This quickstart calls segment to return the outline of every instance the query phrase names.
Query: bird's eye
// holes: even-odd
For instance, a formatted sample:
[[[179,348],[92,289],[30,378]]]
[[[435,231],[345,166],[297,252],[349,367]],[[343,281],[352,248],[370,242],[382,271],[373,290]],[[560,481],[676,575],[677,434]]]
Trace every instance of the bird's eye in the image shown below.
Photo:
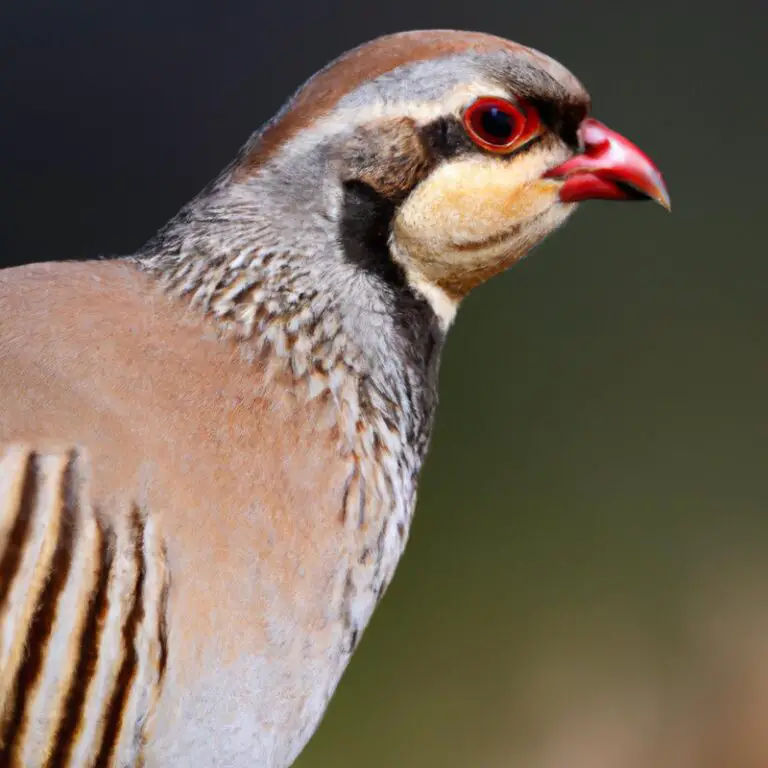
[[[540,121],[536,110],[521,101],[519,107],[506,100],[498,98],[479,98],[468,107],[464,114],[464,125],[471,139],[481,148],[498,153],[507,153],[520,146],[534,136],[540,130]]]

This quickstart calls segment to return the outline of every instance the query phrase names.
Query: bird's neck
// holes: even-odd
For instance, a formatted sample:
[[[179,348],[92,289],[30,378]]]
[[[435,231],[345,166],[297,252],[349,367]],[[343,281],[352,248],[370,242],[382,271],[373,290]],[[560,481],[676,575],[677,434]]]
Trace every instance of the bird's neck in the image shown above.
[[[415,447],[411,470],[417,473],[427,447],[436,401],[437,374],[444,332],[429,303],[393,278],[391,268],[365,269],[361,253],[351,259],[340,243],[338,229],[330,218],[307,213],[306,220],[291,220],[269,197],[241,193],[227,185],[208,190],[181,211],[137,256],[140,267],[157,278],[165,291],[212,320],[228,337],[237,339],[254,358],[280,360],[296,382],[308,385],[310,390],[338,377],[353,382],[361,408],[369,408],[390,422],[405,443]],[[371,263],[380,263],[386,255],[370,253]],[[375,248],[378,244],[358,242],[358,248]]]
[[[348,578],[340,608],[344,631],[340,673],[378,601],[390,581],[407,540],[414,508],[419,474],[427,450],[436,404],[437,373],[444,330],[428,302],[407,289],[379,252],[349,254],[331,216],[284,217],[268,197],[261,206],[231,198],[221,202],[201,200],[184,209],[138,256],[140,267],[156,277],[166,292],[213,321],[222,334],[234,339],[263,371],[278,368],[275,385],[293,387],[297,406],[314,399],[325,404],[323,421],[337,438],[337,458],[349,469],[340,497],[340,517],[348,536],[356,578]],[[382,237],[353,231],[359,249],[381,247]]]

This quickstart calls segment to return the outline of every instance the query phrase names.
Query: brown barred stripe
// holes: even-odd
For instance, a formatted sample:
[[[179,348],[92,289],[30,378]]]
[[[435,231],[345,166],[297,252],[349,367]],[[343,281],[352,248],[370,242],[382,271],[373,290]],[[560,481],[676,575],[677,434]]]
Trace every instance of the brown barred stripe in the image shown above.
[[[159,690],[162,686],[164,681],[168,657],[168,634],[167,619],[168,601],[170,586],[170,575],[167,566],[167,549],[164,543],[161,549],[161,555],[164,571],[164,576],[160,596],[160,601],[158,615],[158,629],[157,627],[159,646],[158,673],[157,686]]]
[[[93,766],[100,752],[107,724],[107,717],[118,683],[118,678],[125,658],[129,651],[124,642],[124,627],[135,603],[138,573],[137,568],[135,539],[130,506],[120,510],[111,519],[110,529],[114,535],[110,542],[113,554],[107,587],[105,614],[96,652],[96,667],[82,703],[82,712],[70,751],[69,764]]]
[[[15,688],[9,700],[11,714],[7,724],[7,747],[12,760],[19,760],[19,747],[23,742],[26,730],[23,726],[27,708],[33,700],[50,642],[59,600],[70,573],[76,521],[76,499],[73,494],[74,478],[74,462],[77,454],[72,453],[68,457],[59,478],[51,477],[47,481],[57,486],[56,495],[53,499],[53,506],[46,513],[60,520],[58,540],[47,574],[45,584],[37,604],[25,643],[26,653],[16,677]]]
[[[18,547],[19,553],[11,558],[15,564],[6,594],[0,622],[2,633],[2,645],[0,649],[0,700],[2,704],[2,718],[0,722],[0,748],[4,754],[8,754],[11,731],[17,709],[15,698],[17,677],[24,662],[25,645],[35,618],[35,613],[48,582],[59,535],[61,516],[61,489],[60,476],[66,465],[66,457],[30,455],[26,467],[26,474],[17,510],[17,518],[29,518],[23,525],[24,537],[20,539],[11,535],[10,548]],[[20,529],[14,525],[14,533]]]
[[[146,609],[141,636],[143,641],[140,650],[140,672],[142,685],[135,686],[129,723],[133,723],[141,719],[141,730],[125,728],[121,738],[121,756],[125,750],[133,753],[139,766],[143,765],[143,757],[146,746],[153,734],[155,722],[154,717],[163,686],[168,658],[167,612],[170,578],[167,560],[167,549],[165,543],[159,535],[154,520],[148,517],[145,528],[145,534],[147,570]],[[146,713],[146,718],[140,719],[141,713]]]
[[[107,517],[94,511],[90,501],[86,459],[76,450],[38,454],[24,447],[12,447],[0,456],[0,640],[0,768],[43,765],[54,768],[79,765],[108,766],[140,765],[168,664],[167,608],[170,580],[166,549],[156,521],[134,505]]]
[[[5,613],[8,594],[21,561],[25,542],[30,528],[31,510],[34,504],[35,476],[34,456],[23,449],[19,448],[8,452],[0,465],[0,475],[3,482],[0,488],[0,508],[2,512],[0,527],[0,546],[4,546],[0,561],[0,617]]]
[[[100,748],[95,764],[95,768],[105,768],[110,765],[119,739],[126,704],[136,675],[139,661],[136,648],[138,631],[145,613],[144,598],[144,590],[147,568],[144,550],[145,530],[145,521],[137,506],[133,505],[130,517],[130,530],[137,575],[133,601],[122,631],[124,655],[107,712]]]
[[[86,696],[96,671],[101,639],[108,608],[108,587],[114,552],[112,533],[104,530],[97,517],[96,521],[97,557],[97,578],[95,591],[90,602],[79,645],[79,652],[71,683],[63,709],[63,717],[53,739],[53,747],[49,765],[53,768],[67,765],[77,735],[80,730]]]
[[[68,692],[73,681],[81,639],[92,597],[96,589],[100,541],[88,493],[88,486],[83,471],[85,463],[82,457],[73,452],[65,491],[63,524],[71,526],[72,541],[68,577],[58,598],[47,647],[41,662],[37,685],[27,687],[24,717],[16,737],[18,744],[17,752],[18,764],[25,766],[47,766],[55,744],[54,739],[65,713],[64,706]],[[33,653],[36,647],[30,642],[29,649]]]

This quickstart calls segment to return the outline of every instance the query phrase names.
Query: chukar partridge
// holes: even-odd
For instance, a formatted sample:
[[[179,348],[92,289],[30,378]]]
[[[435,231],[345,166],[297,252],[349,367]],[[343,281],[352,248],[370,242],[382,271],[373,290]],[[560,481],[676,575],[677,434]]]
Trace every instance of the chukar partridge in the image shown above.
[[[433,30],[382,37],[339,58],[308,81],[275,117],[246,143],[230,166],[133,256],[87,262],[34,264],[0,272],[0,761],[3,766],[289,766],[310,738],[404,550],[437,401],[438,364],[443,340],[461,300],[472,288],[512,265],[569,217],[581,200],[650,198],[668,207],[665,185],[652,162],[625,138],[590,117],[590,98],[577,79],[553,59],[523,46],[484,34]]]

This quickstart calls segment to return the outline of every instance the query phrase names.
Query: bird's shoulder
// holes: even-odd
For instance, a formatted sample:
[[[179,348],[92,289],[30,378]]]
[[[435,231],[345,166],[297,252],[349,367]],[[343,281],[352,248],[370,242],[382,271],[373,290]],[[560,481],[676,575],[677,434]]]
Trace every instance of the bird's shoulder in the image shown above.
[[[281,506],[286,488],[296,494],[305,489],[320,504],[324,487],[340,477],[333,467],[343,462],[337,450],[333,405],[327,395],[312,399],[296,391],[288,378],[269,371],[269,361],[252,359],[246,346],[226,337],[199,312],[163,293],[152,279],[126,261],[39,264],[0,273],[0,443],[52,440],[87,447],[94,463],[94,489],[97,496],[117,487],[133,494],[141,485],[167,483],[196,505],[208,498],[223,507],[243,509],[243,493],[266,507]],[[119,457],[119,468],[110,457]]]

